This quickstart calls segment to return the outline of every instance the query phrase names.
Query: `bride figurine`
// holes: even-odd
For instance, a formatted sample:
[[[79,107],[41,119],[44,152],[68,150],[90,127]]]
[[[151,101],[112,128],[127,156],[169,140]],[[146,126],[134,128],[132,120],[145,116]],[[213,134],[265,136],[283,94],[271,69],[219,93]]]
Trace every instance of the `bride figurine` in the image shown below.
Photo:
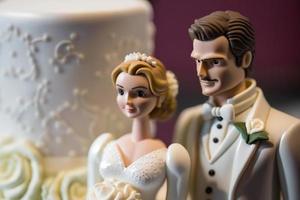
[[[173,144],[168,147],[160,140],[153,138],[150,122],[152,120],[162,120],[166,119],[175,111],[176,105],[176,97],[178,89],[177,81],[173,73],[166,71],[163,64],[156,58],[139,53],[131,53],[125,57],[125,60],[112,71],[112,79],[117,92],[117,103],[124,115],[133,120],[131,133],[126,134],[115,140],[111,134],[107,133],[101,134],[93,143],[90,149],[88,159],[88,184],[89,190],[88,199],[93,200],[136,200],[140,199],[145,200],[154,200],[163,184],[167,179],[167,190],[165,194],[167,200],[185,200],[187,195],[187,190],[190,165],[190,159],[188,154],[184,147],[179,144]]]

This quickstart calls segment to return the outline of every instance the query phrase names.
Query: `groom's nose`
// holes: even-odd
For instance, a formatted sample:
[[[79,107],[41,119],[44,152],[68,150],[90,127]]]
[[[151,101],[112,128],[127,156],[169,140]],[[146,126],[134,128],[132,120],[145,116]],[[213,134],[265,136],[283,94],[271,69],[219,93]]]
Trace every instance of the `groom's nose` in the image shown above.
[[[208,76],[208,70],[206,66],[205,67],[205,62],[201,62],[197,64],[197,73],[198,77],[203,78]]]

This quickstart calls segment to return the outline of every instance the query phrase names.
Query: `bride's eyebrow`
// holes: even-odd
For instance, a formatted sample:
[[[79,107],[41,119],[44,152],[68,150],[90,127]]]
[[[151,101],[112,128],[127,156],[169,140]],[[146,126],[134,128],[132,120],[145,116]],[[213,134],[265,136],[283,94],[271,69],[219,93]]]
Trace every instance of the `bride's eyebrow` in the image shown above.
[[[118,87],[124,88],[122,85],[116,84]]]
[[[147,87],[141,86],[138,86],[133,88],[131,89],[149,89]]]

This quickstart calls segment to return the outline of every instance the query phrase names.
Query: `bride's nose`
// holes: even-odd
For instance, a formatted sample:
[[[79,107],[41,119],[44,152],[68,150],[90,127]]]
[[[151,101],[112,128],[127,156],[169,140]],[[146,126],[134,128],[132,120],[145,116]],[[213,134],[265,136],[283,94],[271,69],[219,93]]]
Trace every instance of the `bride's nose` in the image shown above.
[[[133,103],[133,97],[128,93],[127,92],[126,99],[126,105],[132,105]]]

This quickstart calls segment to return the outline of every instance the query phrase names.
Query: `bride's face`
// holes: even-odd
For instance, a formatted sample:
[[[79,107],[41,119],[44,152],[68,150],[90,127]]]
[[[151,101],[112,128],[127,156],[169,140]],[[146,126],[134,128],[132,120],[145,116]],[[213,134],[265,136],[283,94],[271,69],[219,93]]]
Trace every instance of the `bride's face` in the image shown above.
[[[117,100],[118,105],[121,110],[127,117],[131,118],[144,117],[148,115],[155,108],[157,104],[158,98],[157,96],[153,95],[149,87],[149,84],[147,80],[144,76],[135,75],[131,75],[127,73],[123,72],[118,75],[116,80]]]

